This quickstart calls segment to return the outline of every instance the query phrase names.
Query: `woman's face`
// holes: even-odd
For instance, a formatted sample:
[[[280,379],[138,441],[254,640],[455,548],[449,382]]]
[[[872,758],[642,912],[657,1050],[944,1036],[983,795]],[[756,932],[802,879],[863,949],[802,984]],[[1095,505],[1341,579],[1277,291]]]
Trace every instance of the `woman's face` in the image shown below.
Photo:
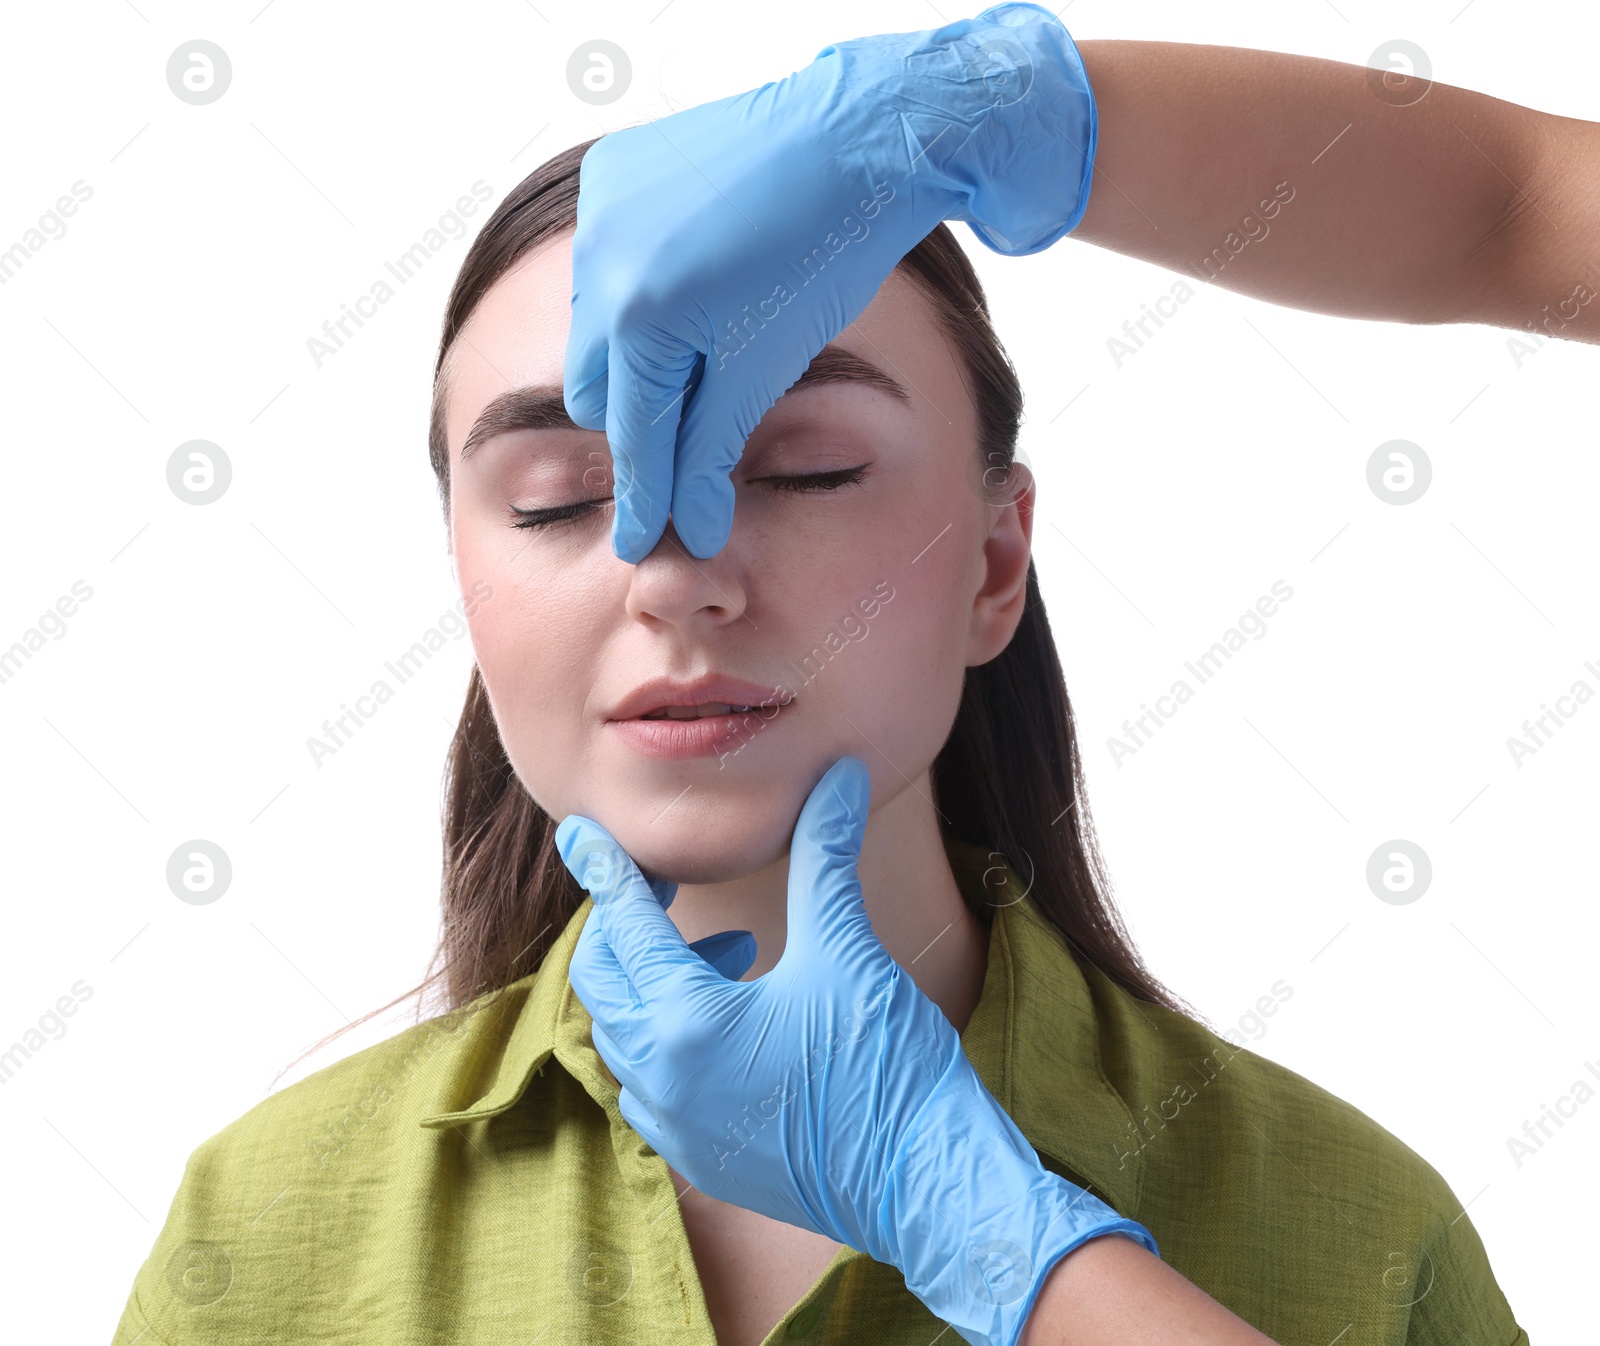
[[[533,798],[556,819],[578,813],[599,821],[647,873],[689,884],[738,879],[783,859],[801,806],[820,776],[842,755],[858,756],[870,769],[873,815],[914,789],[902,806],[932,808],[927,771],[954,723],[966,667],[987,662],[1006,646],[1022,613],[1033,499],[1001,509],[982,498],[974,412],[957,362],[919,289],[898,272],[756,427],[733,474],[736,503],[728,545],[706,561],[688,554],[670,521],[657,547],[635,566],[611,552],[611,459],[605,436],[566,423],[561,394],[570,312],[570,230],[547,239],[490,289],[457,337],[447,372],[451,547],[461,591],[476,603],[469,624],[478,666],[512,765]],[[749,704],[755,708],[687,728],[640,715],[663,705]],[[526,528],[518,513],[578,505],[574,518]],[[721,694],[683,685],[710,675],[750,685]],[[854,484],[784,480],[861,469]],[[644,685],[663,677],[681,685],[652,691]]]

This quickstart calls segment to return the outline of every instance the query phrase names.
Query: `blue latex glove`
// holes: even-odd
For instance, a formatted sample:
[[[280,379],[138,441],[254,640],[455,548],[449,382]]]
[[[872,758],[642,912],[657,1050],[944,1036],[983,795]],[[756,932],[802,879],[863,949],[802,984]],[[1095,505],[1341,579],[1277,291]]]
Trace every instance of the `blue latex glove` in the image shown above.
[[[882,947],[865,912],[857,867],[871,788],[864,763],[846,756],[827,771],[800,812],[789,857],[786,949],[773,969],[751,982],[730,980],[697,957],[665,912],[677,885],[648,880],[602,827],[579,814],[564,818],[555,835],[564,861],[596,902],[574,950],[569,980],[594,1020],[593,1043],[620,1083],[624,1118],[691,1183],[713,1196],[830,1237],[900,1269],[911,1292],[970,1343],[1014,1346],[1053,1264],[1089,1237],[1122,1232],[1160,1255],[1148,1230],[1042,1166],[1033,1148],[980,1080],[948,1019]]]
[[[583,156],[572,258],[571,326],[564,367],[564,404],[578,426],[606,432],[613,458],[615,554],[635,564],[655,547],[670,514],[688,551],[703,559],[721,550],[730,531],[735,495],[728,477],[756,424],[824,346],[864,310],[894,266],[942,220],[967,220],[987,247],[1010,256],[1042,251],[1077,225],[1087,205],[1097,126],[1094,102],[1077,49],[1059,19],[1039,5],[1010,2],[932,30],[865,37],[830,45],[809,65],[775,83],[604,136]]]

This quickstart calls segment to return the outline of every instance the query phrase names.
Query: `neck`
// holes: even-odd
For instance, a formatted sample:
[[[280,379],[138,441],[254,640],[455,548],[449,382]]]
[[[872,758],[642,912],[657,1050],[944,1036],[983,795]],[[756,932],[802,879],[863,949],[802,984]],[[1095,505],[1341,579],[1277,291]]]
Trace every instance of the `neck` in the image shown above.
[[[858,870],[865,907],[875,934],[890,955],[959,1032],[964,1029],[981,994],[987,963],[987,931],[968,909],[952,871],[936,824],[927,772],[868,816]],[[668,914],[688,943],[723,930],[749,929],[758,943],[757,958],[742,980],[753,980],[774,967],[786,943],[788,854],[770,866],[738,879],[716,884],[680,884]]]

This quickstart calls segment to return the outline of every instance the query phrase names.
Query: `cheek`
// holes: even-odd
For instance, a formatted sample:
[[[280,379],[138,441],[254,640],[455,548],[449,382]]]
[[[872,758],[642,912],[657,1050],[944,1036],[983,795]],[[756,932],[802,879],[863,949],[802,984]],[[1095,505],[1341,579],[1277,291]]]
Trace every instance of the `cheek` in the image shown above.
[[[452,517],[452,548],[461,591],[470,594],[475,584],[485,585],[496,597],[481,606],[472,621],[473,643],[486,677],[507,651],[548,651],[556,657],[548,637],[580,636],[601,611],[601,591],[609,589],[603,563],[608,551],[597,562],[598,548],[608,547],[609,535],[603,524],[586,523],[546,533],[518,529],[485,513],[464,509]]]
[[[616,610],[622,601],[582,558],[588,553],[575,547],[557,549],[509,528],[459,522],[453,534],[456,568],[463,593],[480,583],[492,588],[493,598],[478,605],[468,623],[476,661],[511,764],[531,792],[539,799],[564,775],[586,712],[586,700],[600,652],[605,614]]]
[[[927,471],[887,479],[875,498],[862,497],[859,508],[817,510],[800,544],[770,547],[770,566],[755,578],[755,589],[783,618],[782,623],[804,647],[832,633],[835,644],[842,644],[840,665],[851,665],[849,700],[899,721],[901,704],[939,712],[959,701],[972,601],[982,564],[979,511],[962,492],[962,481],[939,479]]]
[[[854,571],[848,595],[831,614],[834,631],[847,637],[841,656],[818,677],[819,684],[839,673],[834,689],[824,689],[828,717],[833,719],[836,747],[867,762],[873,777],[875,797],[892,797],[936,757],[948,737],[960,703],[965,671],[966,627],[960,595],[965,577],[935,555],[954,535],[955,529],[912,566],[909,553],[897,544]]]

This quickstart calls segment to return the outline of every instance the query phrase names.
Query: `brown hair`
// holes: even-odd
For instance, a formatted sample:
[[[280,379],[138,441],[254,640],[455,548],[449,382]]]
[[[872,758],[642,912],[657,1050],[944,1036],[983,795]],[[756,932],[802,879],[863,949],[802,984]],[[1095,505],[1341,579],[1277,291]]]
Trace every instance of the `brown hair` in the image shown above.
[[[1137,998],[1198,1019],[1198,1015],[1148,971],[1121,922],[1095,842],[1071,706],[1031,560],[1024,613],[1006,650],[986,664],[968,669],[953,730],[933,763],[932,778],[943,833],[990,848],[1014,866],[1032,904],[1063,936],[1076,955]],[[423,983],[326,1037],[309,1051],[410,997],[419,997],[442,981],[442,1011],[455,1009],[533,973],[587,895],[566,870],[553,841],[557,822],[526,792],[508,760],[479,671],[474,666],[445,769],[441,935]],[[930,302],[965,371],[978,423],[978,470],[989,485],[1011,475],[1024,400],[1016,372],[993,329],[981,283],[950,228],[941,223],[897,264]],[[446,365],[456,337],[490,287],[538,243],[576,224],[580,162],[594,139],[562,151],[534,170],[502,201],[472,243],[447,301],[436,367],[429,431],[429,455],[448,519],[450,480],[444,409],[449,381]],[[979,902],[974,913],[987,926],[990,912]]]

